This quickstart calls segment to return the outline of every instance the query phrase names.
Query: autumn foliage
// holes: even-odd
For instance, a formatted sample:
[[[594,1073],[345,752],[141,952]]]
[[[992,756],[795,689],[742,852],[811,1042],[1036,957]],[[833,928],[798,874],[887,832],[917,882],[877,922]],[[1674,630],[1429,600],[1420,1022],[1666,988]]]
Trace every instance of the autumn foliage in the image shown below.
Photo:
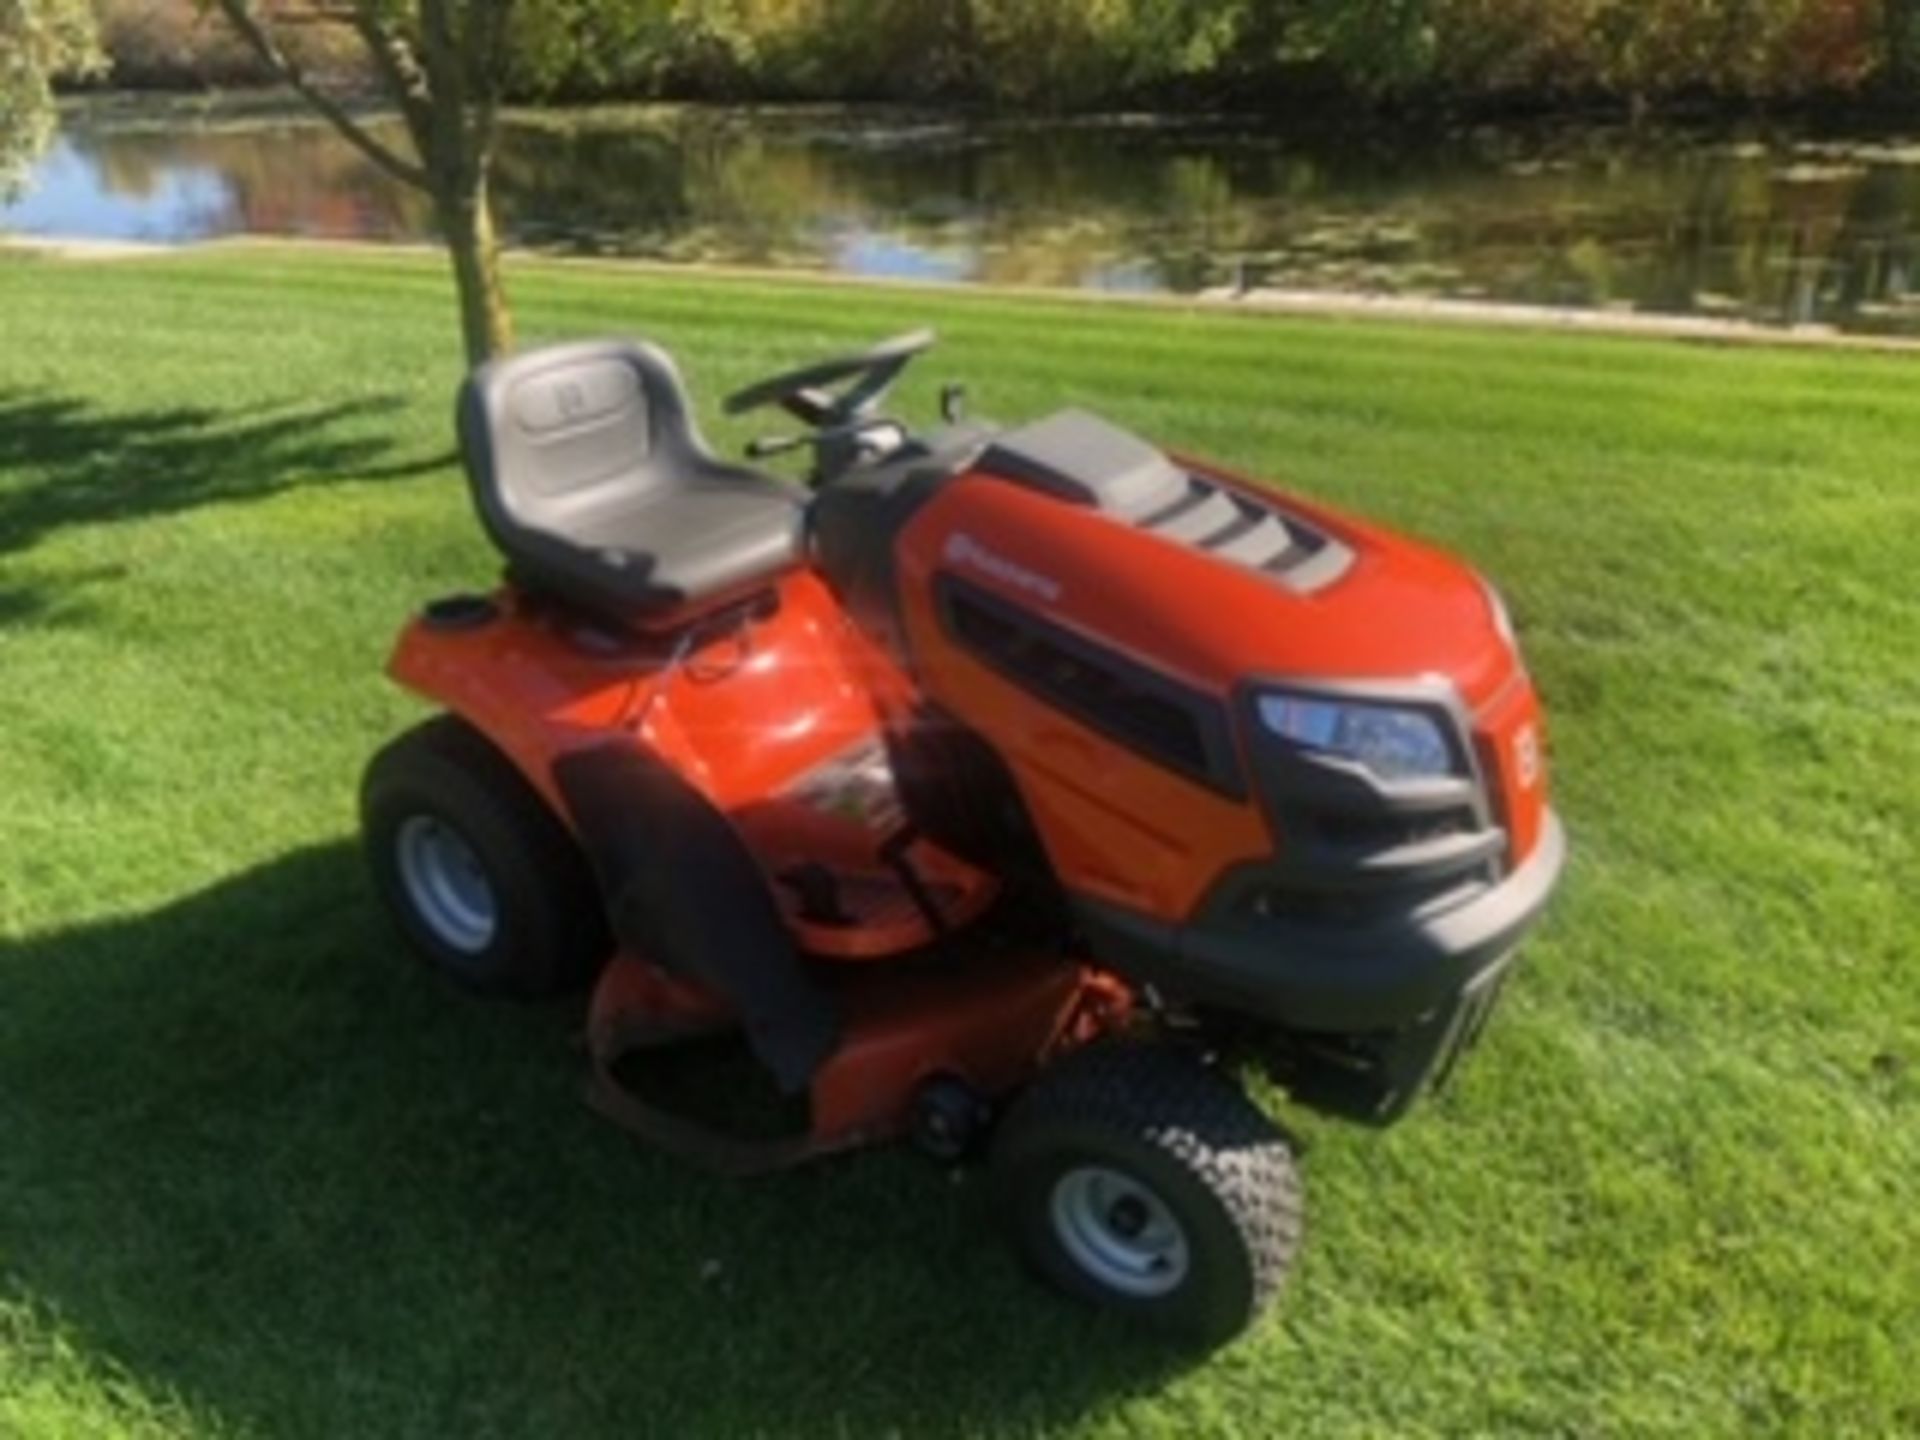
[[[1764,101],[1862,93],[1920,75],[1920,0],[1045,0],[618,0],[572,8],[585,39],[558,89],[569,98],[677,96],[729,99],[959,100],[1047,108],[1150,103],[1177,107],[1308,104],[1327,97],[1549,103],[1596,98],[1656,101],[1694,97]],[[260,77],[248,55],[191,0],[99,0],[104,36],[121,84],[235,83]],[[539,90],[552,94],[554,76],[543,75]]]

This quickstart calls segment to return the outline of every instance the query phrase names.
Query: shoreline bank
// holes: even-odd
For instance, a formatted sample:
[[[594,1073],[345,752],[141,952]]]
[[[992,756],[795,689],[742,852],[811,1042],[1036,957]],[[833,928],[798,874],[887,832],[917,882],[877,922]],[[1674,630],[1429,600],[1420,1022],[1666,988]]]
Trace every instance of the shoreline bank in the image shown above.
[[[1090,305],[1182,309],[1260,316],[1382,321],[1758,347],[1920,354],[1920,338],[1847,332],[1825,325],[1778,327],[1719,317],[1638,311],[1560,307],[1445,297],[1258,287],[1246,290],[1218,287],[1190,294],[947,282],[813,270],[651,260],[637,257],[581,256],[510,246],[504,253],[508,264],[636,274],[916,293],[967,294]],[[431,243],[245,235],[176,243],[95,239],[89,237],[0,234],[0,251],[85,263],[147,260],[179,255],[277,250],[438,258],[441,248]]]

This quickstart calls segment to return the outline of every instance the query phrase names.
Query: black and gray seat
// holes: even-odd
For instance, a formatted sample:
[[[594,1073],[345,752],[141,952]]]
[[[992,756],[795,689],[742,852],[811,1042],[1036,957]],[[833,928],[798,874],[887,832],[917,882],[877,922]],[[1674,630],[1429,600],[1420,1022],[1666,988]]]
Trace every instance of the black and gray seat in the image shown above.
[[[804,504],[798,492],[766,475],[718,460],[699,433],[674,361],[659,347],[637,341],[611,340],[562,344],[494,361],[475,371],[462,388],[457,422],[472,491],[483,525],[507,558],[516,582],[627,624],[650,630],[674,628],[766,588],[803,557]]]

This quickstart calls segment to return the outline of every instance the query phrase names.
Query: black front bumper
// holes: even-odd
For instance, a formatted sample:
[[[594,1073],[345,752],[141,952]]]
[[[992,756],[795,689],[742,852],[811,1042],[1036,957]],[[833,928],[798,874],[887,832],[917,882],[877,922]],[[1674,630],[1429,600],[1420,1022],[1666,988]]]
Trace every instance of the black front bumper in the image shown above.
[[[1377,921],[1332,925],[1218,907],[1202,907],[1201,919],[1173,926],[1103,902],[1075,897],[1075,908],[1097,958],[1121,973],[1201,1009],[1219,1012],[1266,1032],[1262,1047],[1278,1075],[1305,1103],[1381,1124],[1402,1114],[1425,1082],[1440,1079],[1484,1024],[1520,941],[1541,915],[1564,869],[1568,845],[1559,819],[1549,815],[1537,846],[1523,865],[1460,903],[1434,912],[1390,915]]]

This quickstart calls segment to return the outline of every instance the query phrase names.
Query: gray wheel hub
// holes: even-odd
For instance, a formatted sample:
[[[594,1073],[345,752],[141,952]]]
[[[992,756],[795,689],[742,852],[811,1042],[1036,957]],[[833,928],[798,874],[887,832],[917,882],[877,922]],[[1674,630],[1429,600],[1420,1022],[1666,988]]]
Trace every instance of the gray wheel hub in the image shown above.
[[[410,907],[435,939],[460,954],[477,955],[492,943],[498,928],[498,901],[492,884],[470,843],[457,831],[432,815],[414,815],[403,822],[396,833],[397,867]]]
[[[1190,1247],[1184,1229],[1169,1207],[1154,1192],[1128,1174],[1106,1166],[1088,1165],[1064,1172],[1054,1184],[1048,1209],[1055,1236],[1074,1263],[1097,1282],[1120,1294],[1145,1299],[1165,1296],[1183,1285],[1191,1269]]]

